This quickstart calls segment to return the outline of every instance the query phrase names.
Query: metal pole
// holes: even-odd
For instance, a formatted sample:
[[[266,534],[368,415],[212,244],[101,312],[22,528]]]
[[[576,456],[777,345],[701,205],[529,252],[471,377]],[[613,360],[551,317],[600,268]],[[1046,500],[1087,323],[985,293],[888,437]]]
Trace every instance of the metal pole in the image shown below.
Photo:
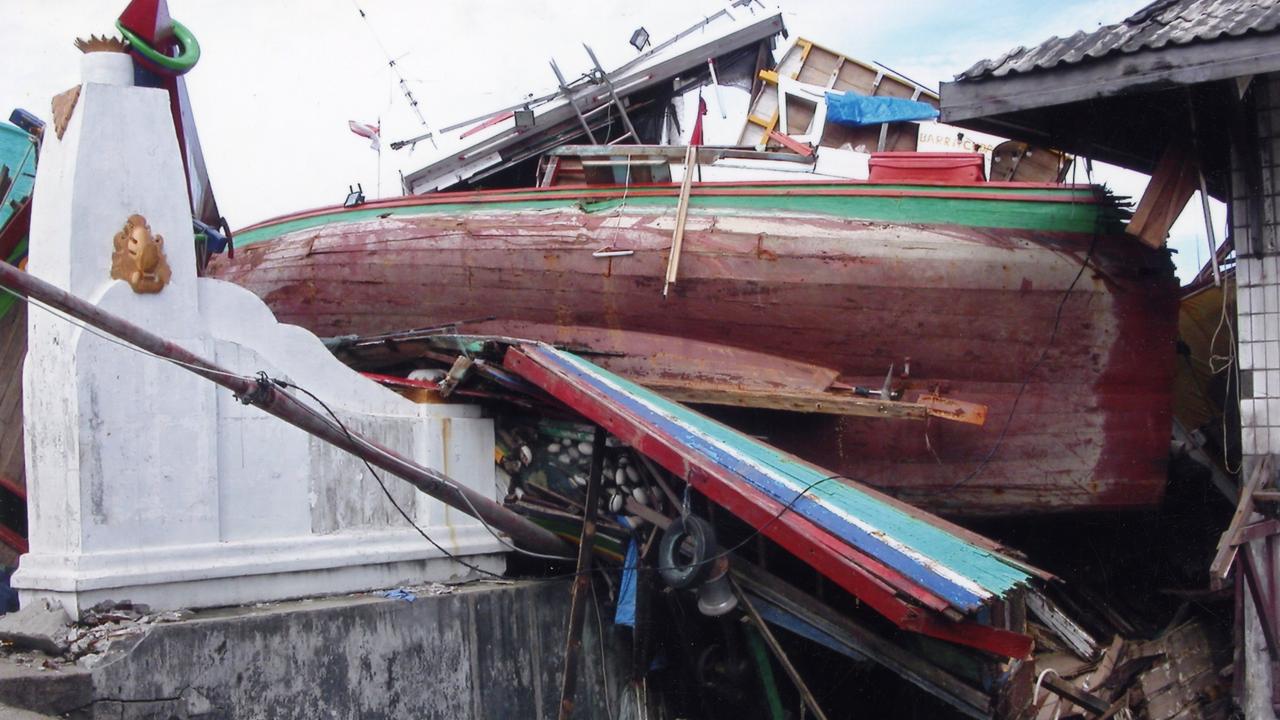
[[[587,121],[573,97],[573,92],[567,84],[566,80],[554,60],[552,58],[550,65],[557,79],[562,92],[565,98],[574,111],[586,134],[588,139],[592,145],[598,144],[593,134]]]
[[[584,44],[585,49],[599,74],[613,102],[617,107],[622,121],[627,133],[635,144],[640,144],[640,139],[626,112],[625,108],[620,98],[617,94],[614,86],[607,73],[600,64],[592,49]]]
[[[594,438],[590,471],[586,493],[583,523],[578,553],[577,570],[572,589],[570,613],[566,639],[559,711],[559,720],[568,720],[573,714],[577,680],[577,665],[581,652],[583,624],[585,619],[586,597],[591,580],[590,573],[595,542],[597,505],[601,486],[606,435],[605,430],[597,425]],[[606,662],[605,658],[601,657],[600,662]]]
[[[554,534],[437,471],[417,464],[353,431],[343,431],[313,409],[270,383],[262,383],[235,375],[173,343],[4,262],[0,262],[0,284],[26,297],[37,300],[83,322],[155,355],[182,363],[192,372],[232,391],[238,396],[270,414],[405,480],[423,492],[508,534],[516,544],[535,552],[564,554],[569,547]]]

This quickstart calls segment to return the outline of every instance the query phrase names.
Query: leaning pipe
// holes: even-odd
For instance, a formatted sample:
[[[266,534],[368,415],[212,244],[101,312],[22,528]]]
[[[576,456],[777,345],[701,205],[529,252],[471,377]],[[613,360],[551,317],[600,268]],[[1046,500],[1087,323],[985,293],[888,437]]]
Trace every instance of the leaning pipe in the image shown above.
[[[351,431],[344,431],[271,383],[262,383],[230,373],[181,347],[4,262],[0,262],[0,284],[25,297],[36,300],[150,353],[181,363],[190,371],[232,391],[238,396],[274,416],[405,480],[423,492],[509,535],[518,546],[540,553],[567,555],[571,548],[558,536],[435,470],[422,466]]]

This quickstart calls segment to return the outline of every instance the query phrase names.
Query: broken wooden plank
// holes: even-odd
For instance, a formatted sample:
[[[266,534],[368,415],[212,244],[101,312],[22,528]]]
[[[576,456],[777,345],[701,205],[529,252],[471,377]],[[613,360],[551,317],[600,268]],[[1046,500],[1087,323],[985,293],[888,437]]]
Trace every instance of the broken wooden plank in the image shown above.
[[[1271,456],[1267,455],[1260,460],[1242,491],[1237,508],[1227,528],[1220,539],[1215,556],[1210,566],[1210,582],[1215,588],[1220,587],[1228,575],[1239,544],[1238,537],[1254,510],[1253,493],[1268,481],[1272,475],[1271,464]]]
[[[677,402],[839,415],[896,419],[924,420],[930,417],[976,425],[985,424],[987,406],[925,395],[915,402],[875,399],[828,392],[798,392],[779,389],[774,390],[735,388],[706,385],[694,385],[655,378],[645,380],[644,385]]]
[[[678,197],[676,223],[673,233],[672,242],[668,257],[667,271],[663,288],[663,297],[668,295],[669,286],[675,283],[677,279],[679,260],[682,248],[683,239],[689,204],[693,174],[693,170],[696,165],[696,146],[689,145],[685,155],[684,175]]]
[[[1153,248],[1163,247],[1171,227],[1195,191],[1198,180],[1198,165],[1192,153],[1176,139],[1165,149],[1137,206],[1125,232]]]
[[[1092,713],[1097,716],[1107,713],[1110,708],[1110,704],[1093,694],[1080,689],[1071,683],[1062,679],[1053,673],[1048,673],[1042,678],[1041,683],[1044,688]]]
[[[1053,602],[1037,590],[1029,589],[1025,596],[1028,609],[1066,643],[1069,648],[1082,659],[1091,661],[1097,658],[1099,650],[1097,641],[1082,627],[1067,615]]]
[[[769,138],[777,142],[781,145],[798,154],[807,157],[814,156],[814,150],[811,145],[795,140],[789,135],[779,132],[775,130],[771,130],[768,134]]]

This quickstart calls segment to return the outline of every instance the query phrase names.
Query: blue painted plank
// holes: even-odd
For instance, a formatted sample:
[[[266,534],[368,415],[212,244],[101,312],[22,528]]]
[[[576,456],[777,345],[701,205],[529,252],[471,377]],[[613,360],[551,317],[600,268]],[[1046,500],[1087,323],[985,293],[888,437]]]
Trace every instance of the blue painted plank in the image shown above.
[[[784,504],[792,501],[800,491],[814,483],[819,483],[793,506],[795,511],[963,609],[973,610],[990,594],[1001,595],[1029,580],[1028,575],[995,553],[979,547],[907,513],[844,482],[822,481],[826,477],[820,470],[743,435],[573,355],[549,348],[541,348],[545,358],[629,410]]]

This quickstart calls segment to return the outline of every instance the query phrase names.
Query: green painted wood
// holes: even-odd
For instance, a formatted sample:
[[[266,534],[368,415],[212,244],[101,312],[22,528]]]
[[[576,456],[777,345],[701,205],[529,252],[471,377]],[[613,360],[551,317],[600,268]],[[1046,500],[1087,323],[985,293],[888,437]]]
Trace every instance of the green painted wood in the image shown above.
[[[10,292],[4,291],[0,291],[0,318],[4,318],[7,314],[19,300]],[[17,264],[26,254],[28,246],[28,240],[25,238],[18,243],[18,245],[9,258],[5,258],[5,261],[11,264]]]
[[[976,546],[928,522],[930,516],[922,511],[916,518],[844,481],[827,481],[818,484],[807,492],[811,497],[819,498],[829,507],[840,510],[877,528],[900,543],[941,566],[968,579],[993,594],[1002,596],[1026,583],[1030,576],[1001,555]],[[612,373],[574,354],[562,351],[554,351],[581,371],[602,378],[683,425],[717,440],[733,449],[736,454],[772,469],[785,478],[789,488],[797,493],[832,474],[741,433]]]
[[[1057,232],[1091,233],[1115,212],[1111,205],[1093,203],[1092,190],[1072,188],[1014,188],[971,186],[952,188],[909,186],[868,186],[888,190],[950,190],[979,193],[983,198],[961,198],[810,195],[806,194],[741,196],[706,194],[710,188],[690,198],[690,212],[696,214],[731,210],[750,213],[794,213],[909,224],[945,225]],[[259,226],[236,234],[236,244],[244,246],[272,239],[289,233],[332,224],[369,221],[382,216],[410,217],[419,215],[512,212],[576,208],[589,213],[611,212],[625,204],[626,210],[675,210],[678,199],[674,196],[633,196],[624,200],[612,198],[592,202],[589,190],[564,190],[512,191],[516,199],[492,202],[463,202],[391,207],[370,207],[341,210]],[[793,193],[800,189],[836,189],[849,186],[791,185],[751,186],[755,189],[781,188]],[[1035,201],[1021,198],[1028,196],[1078,198],[1080,202]]]
[[[14,213],[14,206],[8,201],[24,198],[30,194],[33,186],[36,158],[32,143],[27,133],[16,126],[0,121],[0,164],[8,167],[10,176],[14,183],[6,201],[0,207],[0,227],[2,227]]]

